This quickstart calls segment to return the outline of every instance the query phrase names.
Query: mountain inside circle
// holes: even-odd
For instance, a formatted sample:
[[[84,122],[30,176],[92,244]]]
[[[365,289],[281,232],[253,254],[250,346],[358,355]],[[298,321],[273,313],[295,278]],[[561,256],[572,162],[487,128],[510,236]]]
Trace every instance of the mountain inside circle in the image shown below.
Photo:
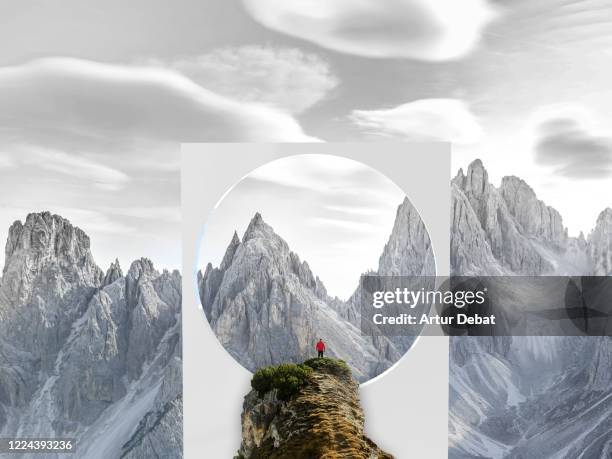
[[[358,289],[345,301],[328,294],[323,280],[313,273],[307,261],[301,259],[264,219],[262,215],[255,213],[241,239],[235,232],[221,262],[216,268],[210,262],[198,276],[198,282],[201,304],[212,329],[223,346],[238,362],[251,371],[261,367],[290,362],[301,362],[313,356],[314,345],[321,337],[326,341],[329,357],[346,360],[358,381],[363,382],[383,373],[402,357],[414,342],[414,337],[379,337],[364,336],[360,330],[361,308]],[[380,256],[377,270],[370,272],[382,275],[435,276],[435,266],[431,242],[426,229],[418,213],[406,197],[397,208],[394,225]]]

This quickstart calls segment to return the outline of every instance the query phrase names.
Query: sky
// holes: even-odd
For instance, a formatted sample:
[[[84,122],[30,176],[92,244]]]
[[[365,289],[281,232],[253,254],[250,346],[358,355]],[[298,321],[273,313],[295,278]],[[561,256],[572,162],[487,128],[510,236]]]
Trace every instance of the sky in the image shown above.
[[[0,0],[0,179],[0,238],[5,239],[7,224],[35,210],[58,210],[90,234],[96,258],[102,266],[118,256],[124,264],[136,256],[148,256],[161,266],[176,267],[180,264],[178,167],[180,141],[281,142],[405,140],[444,140],[453,142],[453,168],[464,167],[474,158],[481,158],[496,184],[509,173],[524,178],[544,201],[560,211],[571,234],[590,231],[600,211],[611,205],[612,169],[612,4],[607,0],[385,0],[230,0],[135,0],[130,2],[82,0]]]
[[[257,212],[303,261],[307,261],[314,275],[322,280],[330,295],[348,299],[358,286],[360,274],[378,267],[378,260],[391,233],[397,209],[406,196],[393,182],[379,172],[356,161],[327,155],[305,154],[276,160],[254,170],[228,191],[217,205],[206,224],[200,245],[200,266],[204,269],[208,261],[218,268],[234,232],[242,239],[250,221]]]
[[[180,253],[177,249],[177,242],[180,238],[179,185],[179,174],[176,163],[159,167],[152,157],[150,163],[125,155],[121,160],[103,155],[86,154],[70,155],[62,151],[31,146],[23,146],[3,155],[0,165],[0,236],[5,242],[10,224],[17,220],[24,221],[28,213],[46,211],[58,214],[68,219],[72,224],[81,228],[90,236],[92,252],[96,263],[104,270],[117,258],[125,273],[133,261],[141,257],[151,257],[158,269],[180,269]],[[4,250],[0,254],[0,266],[4,266]]]

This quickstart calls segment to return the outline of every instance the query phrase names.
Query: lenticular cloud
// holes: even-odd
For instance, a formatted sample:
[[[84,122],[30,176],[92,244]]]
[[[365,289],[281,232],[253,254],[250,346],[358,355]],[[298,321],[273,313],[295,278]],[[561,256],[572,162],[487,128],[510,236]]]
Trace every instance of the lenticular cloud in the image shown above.
[[[482,30],[494,17],[493,8],[484,0],[364,0],[327,0],[323,2],[316,0],[243,0],[245,7],[256,20],[271,29],[313,42],[323,47],[345,53],[378,58],[409,58],[430,61],[441,61],[461,58],[474,49],[481,37]]]
[[[378,136],[399,138],[413,140],[428,140],[449,141],[459,144],[470,144],[477,143],[482,136],[482,128],[478,119],[471,111],[468,105],[460,99],[420,99],[391,108],[376,110],[354,110],[349,117],[351,121],[367,133]]]

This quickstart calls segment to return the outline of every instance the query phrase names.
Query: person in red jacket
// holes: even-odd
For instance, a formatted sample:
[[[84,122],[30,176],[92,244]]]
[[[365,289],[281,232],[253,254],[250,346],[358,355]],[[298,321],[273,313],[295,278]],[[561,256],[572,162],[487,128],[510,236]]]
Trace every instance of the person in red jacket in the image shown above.
[[[319,339],[319,340],[316,345],[316,349],[318,353],[318,358],[323,358],[325,350],[325,344],[322,339]]]

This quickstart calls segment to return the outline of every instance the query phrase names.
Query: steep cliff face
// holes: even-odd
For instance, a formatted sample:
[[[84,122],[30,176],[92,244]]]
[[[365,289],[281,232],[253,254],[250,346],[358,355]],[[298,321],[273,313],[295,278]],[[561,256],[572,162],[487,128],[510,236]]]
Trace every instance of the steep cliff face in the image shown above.
[[[428,232],[420,216],[407,197],[398,208],[392,231],[380,257],[377,273],[382,276],[430,276],[435,275],[435,262]]]
[[[469,240],[471,247],[477,250],[473,253],[461,245],[462,238],[451,237],[451,253],[462,257],[451,261],[452,266],[477,266],[487,258],[485,244],[480,238],[484,237],[493,256],[497,261],[496,265],[516,273],[527,275],[535,275],[539,273],[553,270],[553,266],[535,245],[532,235],[550,232],[550,223],[543,224],[541,214],[536,218],[531,216],[514,201],[519,198],[529,203],[529,212],[540,212],[539,203],[529,192],[531,190],[514,179],[507,179],[504,187],[499,190],[489,183],[488,174],[480,160],[476,160],[470,164],[466,176],[461,169],[452,182],[453,204],[452,211],[465,212],[464,206],[468,204],[477,220],[478,226],[472,217],[468,219],[453,215],[450,220],[457,225],[469,224],[469,227],[461,226],[451,228],[451,234],[462,234],[464,240]],[[541,221],[538,225],[530,225],[526,231],[519,222],[528,222],[531,218]],[[546,246],[556,241],[544,239],[539,240]],[[505,198],[514,200],[509,205]],[[519,219],[515,218],[511,209],[518,215]],[[480,231],[473,231],[474,227],[480,227]],[[500,271],[499,267],[495,266],[496,271]]]
[[[455,184],[451,184],[451,238],[450,252],[452,263],[451,267],[454,273],[461,273],[465,275],[480,275],[484,266],[490,274],[503,274],[504,270],[501,265],[494,257],[487,235],[481,225],[479,219],[465,194]]]
[[[120,266],[118,259],[116,259],[110,266],[105,274],[102,282],[102,286],[106,286],[112,284],[118,279],[123,277],[123,272]]]
[[[181,326],[180,318],[164,336],[159,346],[159,351],[147,369],[138,387],[145,391],[149,388],[149,384],[153,383],[154,388],[157,384],[159,388],[147,411],[140,419],[136,428],[121,449],[121,459],[136,459],[154,457],[166,458],[182,457],[183,440],[182,435],[183,411],[182,388],[182,361],[181,338]]]
[[[513,176],[507,176],[502,179],[500,190],[502,196],[510,212],[525,234],[529,236],[561,246],[565,244],[567,239],[567,232],[563,225],[561,216],[558,211],[538,200],[532,188],[520,178]]]
[[[198,280],[202,305],[213,330],[222,344],[239,362],[252,371],[260,367],[287,362],[302,361],[312,355],[314,343],[321,337],[325,337],[330,355],[348,361],[356,378],[363,381],[380,374],[398,360],[412,344],[413,339],[377,337],[373,338],[362,335],[360,328],[360,313],[359,290],[346,302],[328,296],[323,282],[312,273],[307,263],[290,250],[286,242],[265,222],[260,214],[255,214],[241,241],[235,233],[218,268],[208,265]],[[387,275],[435,275],[435,269],[431,244],[424,225],[415,209],[407,199],[398,207],[394,228],[380,258],[378,272]]]
[[[239,456],[248,459],[258,459],[293,458],[297,459],[322,458],[339,458],[390,459],[394,457],[383,451],[373,442],[364,435],[364,415],[358,398],[358,384],[352,379],[350,369],[341,367],[341,363],[332,362],[328,365],[316,367],[309,375],[304,386],[287,401],[279,400],[277,391],[273,390],[261,395],[255,389],[245,397],[242,415],[242,427],[243,439],[239,451]]]
[[[610,360],[612,345],[608,337],[482,337],[451,337],[449,417],[449,458],[484,457],[601,457],[612,450],[611,422],[612,402],[608,388],[612,374]],[[489,184],[486,171],[479,160],[470,165],[466,176],[461,170],[453,182],[451,241],[451,262],[453,273],[460,275],[488,275],[549,274],[572,275],[608,274],[612,212],[604,211],[586,242],[583,235],[577,238],[567,237],[558,212],[539,201],[526,183],[515,177],[505,177],[499,190]]]
[[[377,269],[363,274],[386,276],[435,276],[436,270],[432,245],[426,228],[419,214],[409,200],[406,198],[398,207],[393,228],[380,256]],[[341,316],[359,327],[361,316],[361,291],[358,287],[347,302],[336,302],[334,306]],[[387,347],[388,352],[393,353],[394,349],[385,345],[389,340],[383,337],[374,338],[374,344],[384,353],[382,347]],[[404,342],[397,349],[403,354],[411,345],[412,341],[406,343],[406,340],[395,340]]]
[[[4,340],[23,351],[33,353],[39,360],[42,372],[51,372],[58,351],[70,332],[71,325],[84,311],[89,301],[101,283],[102,271],[95,265],[90,250],[90,241],[86,234],[61,217],[48,213],[28,214],[25,223],[15,222],[10,228],[5,250],[6,255],[0,291],[0,334]]]
[[[180,324],[181,278],[178,272],[157,272],[148,259],[134,261],[125,277],[117,260],[105,274],[95,265],[89,249],[89,239],[85,233],[57,215],[43,213],[29,215],[24,225],[17,221],[11,228],[6,250],[7,255],[0,295],[1,328],[0,354],[8,356],[7,364],[0,365],[0,432],[3,436],[75,437],[79,439],[79,450],[87,457],[115,457],[141,420],[164,404],[180,397]],[[170,430],[180,438],[181,423],[174,420]],[[149,432],[148,442],[155,438],[155,432]],[[177,449],[170,457],[181,455]]]
[[[606,208],[598,217],[595,227],[588,237],[588,248],[589,254],[594,265],[594,275],[612,275],[612,208]]]

